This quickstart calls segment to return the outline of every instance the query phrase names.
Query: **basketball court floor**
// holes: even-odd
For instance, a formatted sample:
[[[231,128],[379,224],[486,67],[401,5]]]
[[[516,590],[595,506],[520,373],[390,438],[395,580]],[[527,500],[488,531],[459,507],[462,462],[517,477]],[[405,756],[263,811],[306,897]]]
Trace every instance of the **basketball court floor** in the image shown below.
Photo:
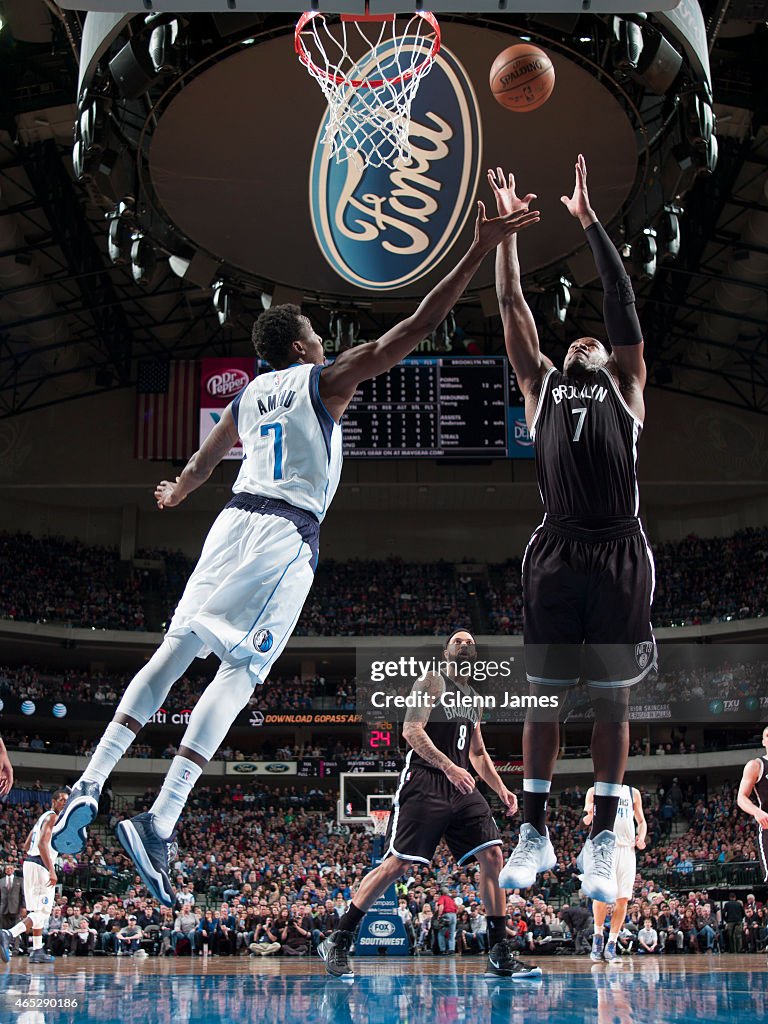
[[[537,981],[512,983],[483,978],[483,958],[357,958],[354,984],[329,979],[318,959],[295,959],[63,960],[31,968],[24,959],[14,961],[0,973],[0,1021],[4,1024],[85,1024],[91,1022],[130,1024],[230,1024],[247,1021],[262,1024],[359,1024],[446,1024],[465,1021],[475,1024],[552,1021],[558,1024],[664,1024],[692,1022],[754,1024],[768,1020],[768,967],[765,956],[704,955],[646,959],[637,956],[610,964],[593,964],[586,958],[542,958],[543,978]]]

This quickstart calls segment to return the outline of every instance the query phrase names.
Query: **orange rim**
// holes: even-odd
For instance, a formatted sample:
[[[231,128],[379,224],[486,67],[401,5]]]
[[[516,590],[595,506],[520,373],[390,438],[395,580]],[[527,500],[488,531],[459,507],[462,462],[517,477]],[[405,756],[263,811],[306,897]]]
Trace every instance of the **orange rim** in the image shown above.
[[[307,24],[323,12],[309,11],[301,15],[295,29],[295,50],[300,62],[317,76],[336,85],[347,85],[353,88],[366,88],[373,89],[380,88],[385,84],[396,85],[421,74],[435,59],[440,49],[441,41],[440,29],[436,18],[431,12],[425,11],[413,12],[431,26],[435,34],[429,53],[422,62],[415,67],[393,78],[367,79],[350,79],[343,75],[329,72],[314,63],[301,35]],[[395,14],[375,15],[366,15],[347,14],[340,17],[342,21],[356,23],[362,23],[374,21],[395,21]]]

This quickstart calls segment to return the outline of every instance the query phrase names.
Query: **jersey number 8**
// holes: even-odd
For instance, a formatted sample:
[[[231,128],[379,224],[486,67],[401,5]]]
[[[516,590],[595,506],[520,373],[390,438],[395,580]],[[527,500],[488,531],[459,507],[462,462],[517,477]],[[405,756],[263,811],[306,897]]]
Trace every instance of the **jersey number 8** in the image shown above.
[[[459,730],[459,735],[457,743],[457,750],[461,751],[465,748],[466,744],[467,734],[468,729],[466,724],[461,724]]]

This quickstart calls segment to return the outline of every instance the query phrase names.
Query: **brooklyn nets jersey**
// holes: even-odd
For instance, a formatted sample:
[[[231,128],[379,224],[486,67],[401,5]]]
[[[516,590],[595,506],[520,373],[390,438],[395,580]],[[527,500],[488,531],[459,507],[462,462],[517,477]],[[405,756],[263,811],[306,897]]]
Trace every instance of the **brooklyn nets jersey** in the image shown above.
[[[628,408],[613,377],[601,367],[590,383],[581,383],[569,378],[553,367],[547,373],[543,381],[531,432],[535,447],[537,477],[545,511],[552,516],[585,519],[600,519],[637,516],[639,509],[637,478],[637,444],[643,426]]]
[[[760,763],[760,775],[753,789],[753,794],[758,807],[764,810],[768,808],[768,757],[762,756],[758,759]]]
[[[466,770],[470,770],[469,751],[473,731],[481,720],[481,709],[475,705],[462,706],[460,702],[462,698],[476,699],[478,695],[470,686],[447,679],[441,675],[444,685],[443,696],[436,698],[436,703],[429,721],[425,727],[426,734],[438,750],[447,756],[456,764]],[[433,767],[412,749],[409,753],[409,767]]]
[[[342,463],[342,430],[325,408],[319,393],[321,365],[297,364],[286,369],[263,374],[254,379],[233,401],[231,408],[243,446],[244,458],[233,488],[234,494],[245,493],[281,500],[310,512],[321,522],[338,486]]]

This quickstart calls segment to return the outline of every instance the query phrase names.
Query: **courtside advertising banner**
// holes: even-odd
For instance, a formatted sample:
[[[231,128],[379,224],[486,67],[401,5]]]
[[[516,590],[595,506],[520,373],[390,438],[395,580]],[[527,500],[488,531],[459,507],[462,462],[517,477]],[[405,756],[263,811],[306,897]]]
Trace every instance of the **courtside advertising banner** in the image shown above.
[[[256,375],[256,360],[252,357],[205,358],[201,362],[200,389],[200,435],[199,440],[201,445],[219,421],[223,411],[244,389]],[[243,456],[242,447],[239,441],[227,454],[224,458],[241,460]]]

